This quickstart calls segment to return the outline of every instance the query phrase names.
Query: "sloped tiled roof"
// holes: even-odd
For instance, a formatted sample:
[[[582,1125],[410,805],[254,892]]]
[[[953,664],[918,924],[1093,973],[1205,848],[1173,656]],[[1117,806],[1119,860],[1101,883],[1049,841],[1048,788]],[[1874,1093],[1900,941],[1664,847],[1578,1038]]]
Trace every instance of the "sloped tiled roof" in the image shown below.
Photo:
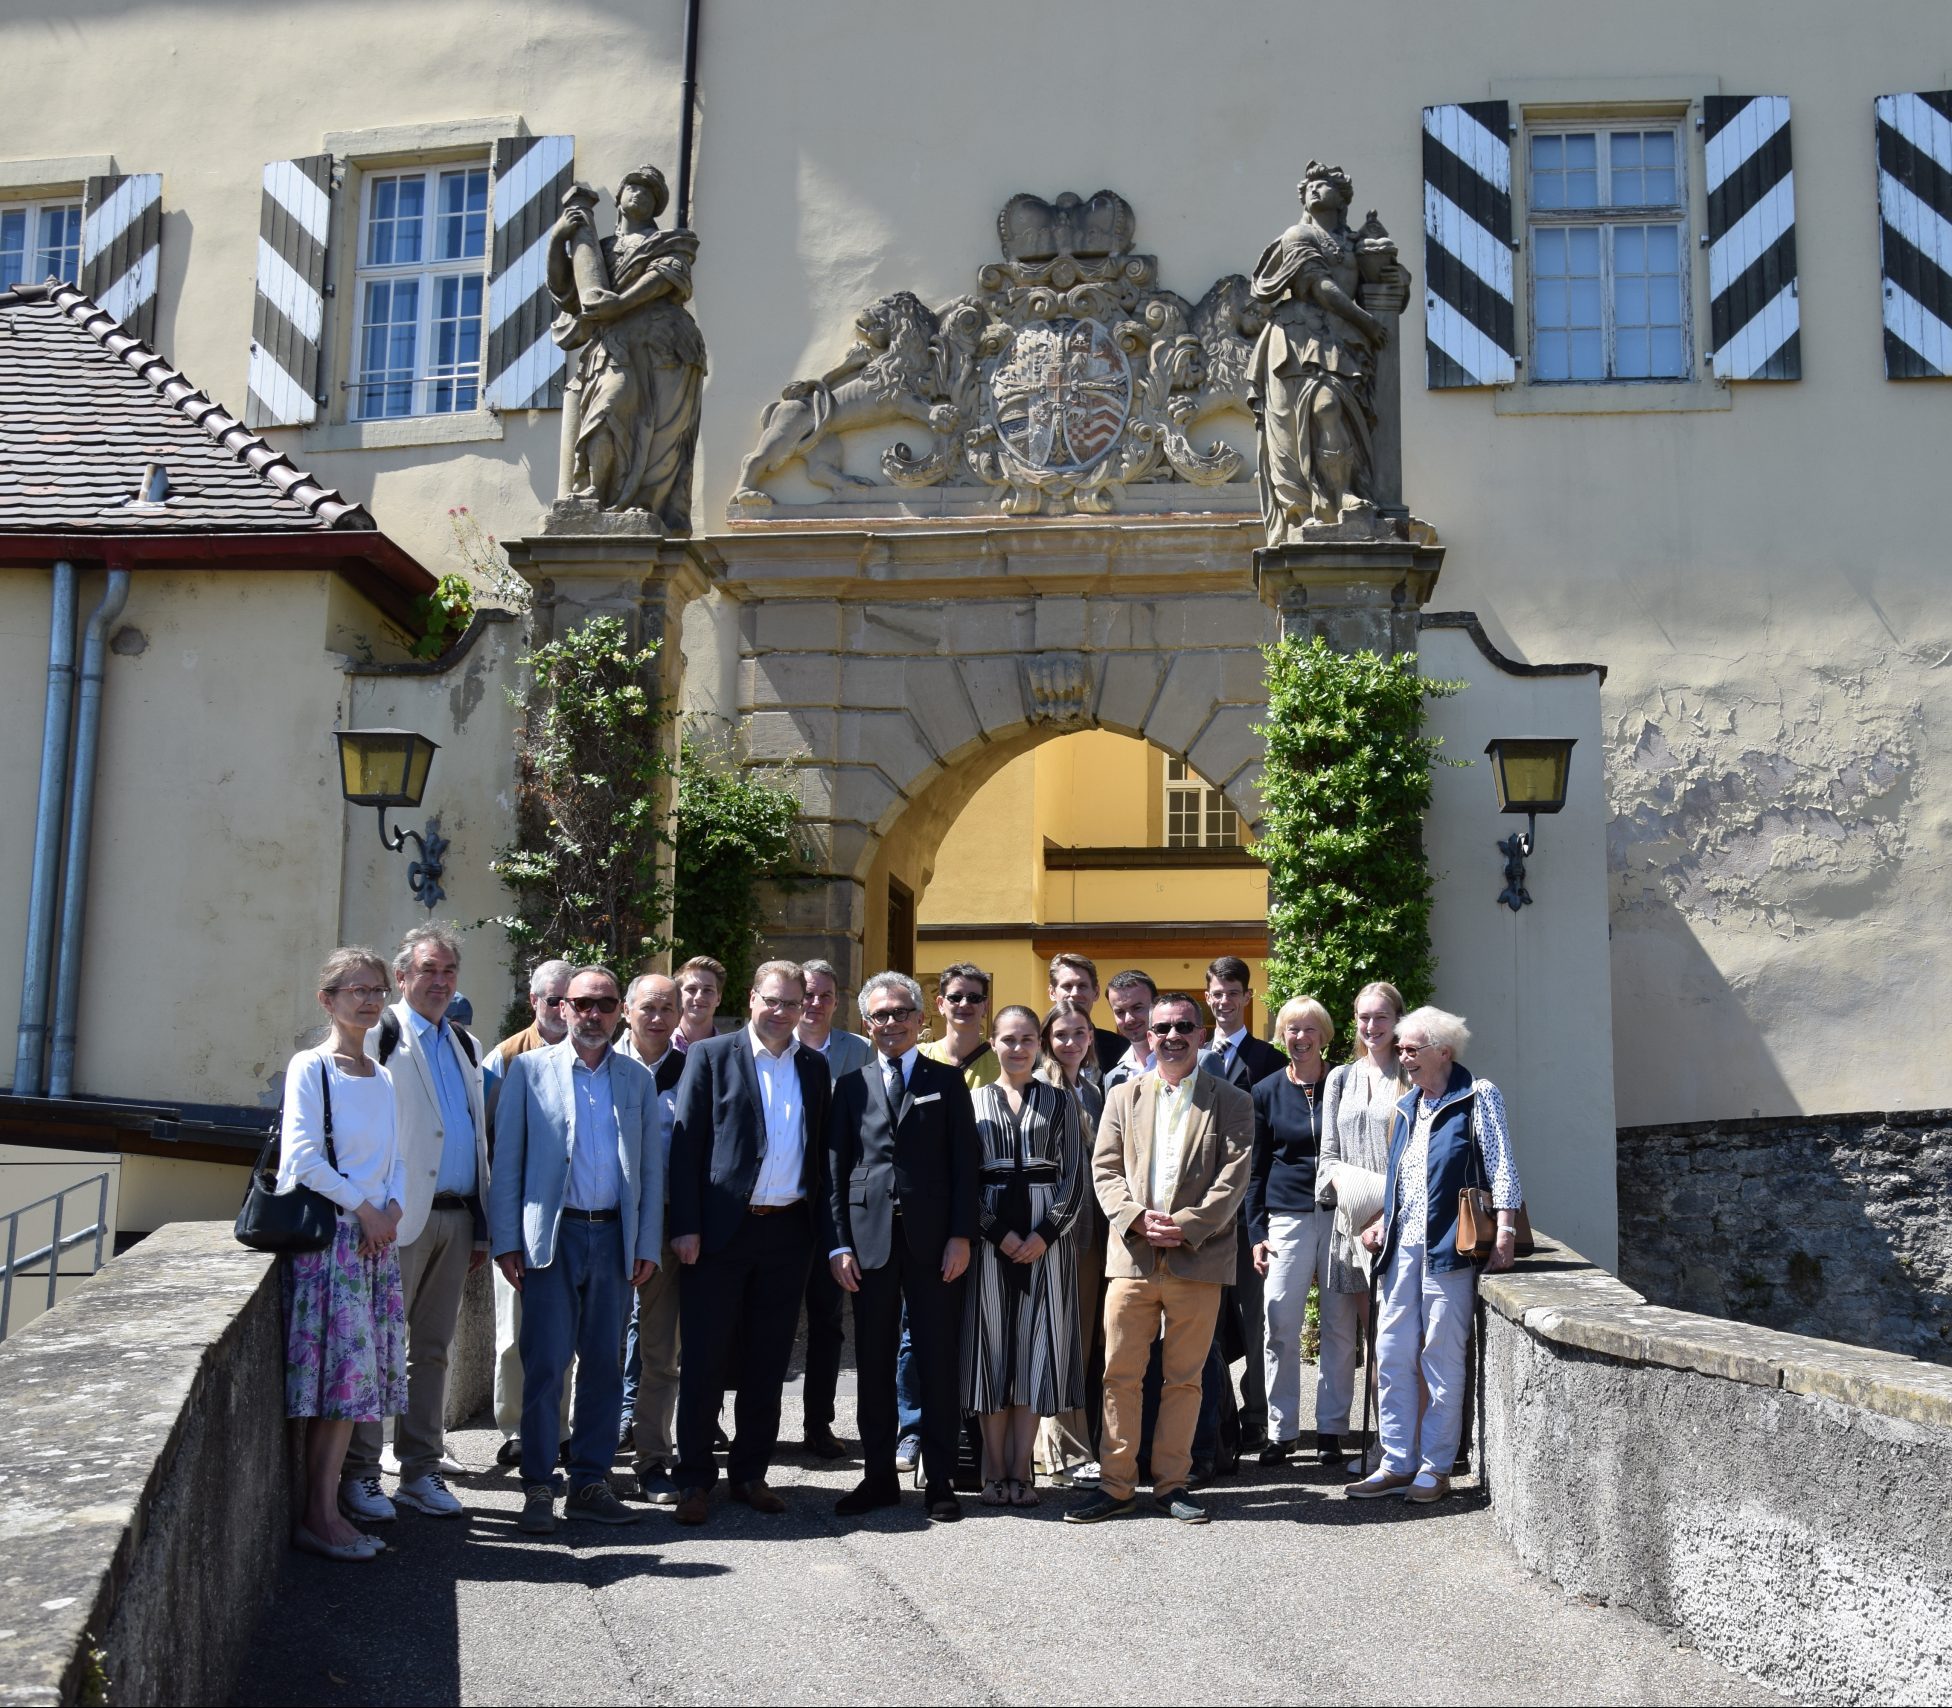
[[[0,292],[0,533],[135,536],[377,531],[372,515],[305,472],[210,398],[96,303],[72,286],[53,281]],[[152,463],[166,468],[170,495],[162,504],[133,502]]]

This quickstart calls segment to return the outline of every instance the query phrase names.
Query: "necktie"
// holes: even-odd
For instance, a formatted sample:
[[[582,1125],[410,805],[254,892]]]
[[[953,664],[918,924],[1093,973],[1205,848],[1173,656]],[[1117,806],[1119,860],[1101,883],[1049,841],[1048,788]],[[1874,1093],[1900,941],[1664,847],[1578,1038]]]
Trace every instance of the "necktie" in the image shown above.
[[[899,1058],[893,1058],[886,1063],[886,1092],[891,1110],[899,1110],[904,1088],[901,1062]]]

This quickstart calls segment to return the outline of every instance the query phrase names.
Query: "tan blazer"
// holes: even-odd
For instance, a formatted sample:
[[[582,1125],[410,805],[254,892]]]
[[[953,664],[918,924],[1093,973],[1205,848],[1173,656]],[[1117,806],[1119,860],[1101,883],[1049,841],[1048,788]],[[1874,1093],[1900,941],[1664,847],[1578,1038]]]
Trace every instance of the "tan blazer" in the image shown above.
[[[1183,1247],[1159,1248],[1147,1241],[1137,1225],[1146,1206],[1159,1078],[1154,1073],[1117,1085],[1107,1095],[1093,1155],[1094,1186],[1110,1224],[1105,1273],[1112,1278],[1144,1278],[1153,1275],[1161,1258],[1168,1273],[1183,1279],[1231,1285],[1235,1277],[1237,1254],[1234,1230],[1249,1180],[1255,1111],[1249,1094],[1201,1069],[1195,1069],[1192,1106],[1184,1132],[1178,1176],[1169,1211],[1186,1238]]]
[[[401,1026],[400,1039],[388,1063],[394,1087],[398,1141],[406,1178],[402,1220],[396,1237],[402,1245],[409,1244],[423,1233],[431,1209],[443,1146],[444,1126],[430,1064],[423,1055],[408,1006],[403,1000],[392,1005]],[[481,1066],[469,1062],[450,1025],[448,1042],[464,1080],[475,1131],[477,1167],[477,1198],[484,1207],[488,1201],[489,1151]],[[378,1060],[379,1028],[374,1027],[366,1039],[368,1054]],[[486,1246],[485,1221],[480,1221],[478,1244]]]

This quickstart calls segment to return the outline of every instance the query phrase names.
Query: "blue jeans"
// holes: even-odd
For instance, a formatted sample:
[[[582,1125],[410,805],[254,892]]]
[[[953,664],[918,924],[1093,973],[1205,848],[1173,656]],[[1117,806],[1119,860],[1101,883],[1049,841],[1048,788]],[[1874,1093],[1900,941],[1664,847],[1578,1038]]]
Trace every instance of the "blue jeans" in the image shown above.
[[[914,1353],[904,1304],[900,1340],[896,1368],[896,1391],[898,1415],[898,1437],[919,1436],[922,1428],[922,1385],[919,1367]]]
[[[557,1457],[562,1391],[573,1357],[581,1358],[569,1444],[569,1484],[573,1491],[605,1480],[616,1449],[622,1382],[619,1348],[623,1334],[628,1285],[620,1222],[591,1223],[566,1213],[558,1228],[554,1259],[547,1267],[527,1268],[523,1277],[520,1345],[523,1369],[521,1476],[525,1485],[550,1483]]]
[[[639,1318],[637,1297],[634,1288],[630,1295],[627,1326],[624,1344],[620,1427],[629,1425],[633,1419],[641,1372],[642,1357],[639,1341]]]

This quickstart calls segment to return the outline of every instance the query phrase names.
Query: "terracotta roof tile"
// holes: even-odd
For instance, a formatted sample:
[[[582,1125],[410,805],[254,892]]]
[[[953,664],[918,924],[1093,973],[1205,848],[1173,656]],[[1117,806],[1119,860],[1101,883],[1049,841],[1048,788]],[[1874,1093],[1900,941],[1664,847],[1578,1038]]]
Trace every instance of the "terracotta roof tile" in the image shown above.
[[[158,535],[257,532],[376,531],[372,515],[296,466],[77,289],[53,280],[0,293],[0,534]],[[164,465],[172,495],[162,504],[136,503],[146,467]]]

